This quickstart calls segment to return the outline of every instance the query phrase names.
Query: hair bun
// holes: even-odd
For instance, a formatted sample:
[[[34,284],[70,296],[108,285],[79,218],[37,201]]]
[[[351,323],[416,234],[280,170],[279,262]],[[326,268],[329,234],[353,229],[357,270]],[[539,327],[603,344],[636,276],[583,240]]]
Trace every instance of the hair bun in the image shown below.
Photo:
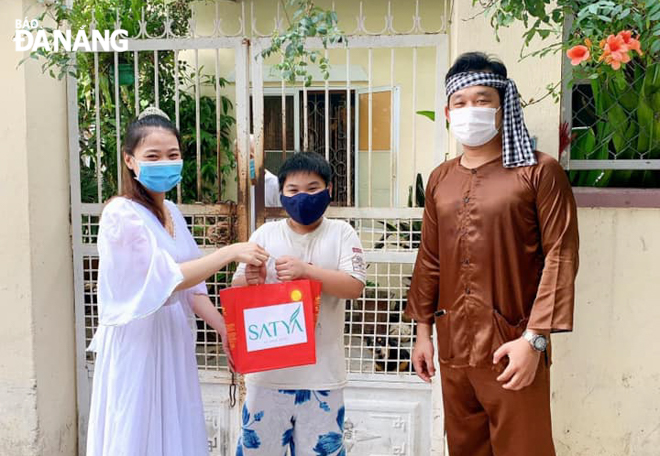
[[[141,120],[148,116],[153,116],[151,115],[162,117],[170,121],[170,118],[165,112],[158,108],[153,106],[151,106],[144,109],[139,115],[137,120]]]

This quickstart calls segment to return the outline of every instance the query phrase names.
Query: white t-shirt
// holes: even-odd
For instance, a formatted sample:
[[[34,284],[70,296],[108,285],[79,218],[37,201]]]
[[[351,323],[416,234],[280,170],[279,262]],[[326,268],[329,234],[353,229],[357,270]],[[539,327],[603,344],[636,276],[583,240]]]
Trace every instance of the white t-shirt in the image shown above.
[[[366,278],[366,267],[360,241],[354,229],[345,221],[325,219],[313,232],[302,235],[295,232],[290,228],[286,219],[265,223],[251,235],[250,241],[261,245],[271,256],[267,264],[267,276],[266,283],[278,283],[274,260],[282,256],[291,256],[324,269],[343,271],[365,284]],[[312,365],[255,373],[246,375],[246,383],[277,389],[336,389],[345,386],[346,382],[345,360],[343,338],[344,324],[345,300],[323,293],[321,297],[319,316],[315,332],[317,364]],[[245,264],[240,263],[233,278],[244,276]]]

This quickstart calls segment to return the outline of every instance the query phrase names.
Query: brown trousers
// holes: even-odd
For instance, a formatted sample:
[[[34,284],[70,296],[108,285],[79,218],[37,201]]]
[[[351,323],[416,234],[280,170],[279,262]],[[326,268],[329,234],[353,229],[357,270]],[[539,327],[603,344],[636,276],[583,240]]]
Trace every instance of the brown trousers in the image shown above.
[[[549,370],[544,356],[541,357],[535,379],[532,384],[520,391],[506,391],[496,379],[499,374],[490,368],[454,368],[441,365],[441,378],[449,456],[556,456],[552,436],[550,405],[550,387]]]

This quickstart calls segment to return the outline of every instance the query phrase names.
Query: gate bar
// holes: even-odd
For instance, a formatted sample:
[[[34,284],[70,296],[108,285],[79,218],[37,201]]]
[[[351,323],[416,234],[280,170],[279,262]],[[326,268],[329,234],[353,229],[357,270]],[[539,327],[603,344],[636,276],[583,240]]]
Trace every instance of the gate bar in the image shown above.
[[[221,139],[221,116],[222,109],[220,87],[220,54],[219,49],[215,49],[215,81],[216,103],[216,133],[217,177],[217,201],[222,201],[222,154],[220,137]],[[217,4],[216,5],[216,15],[217,13]]]
[[[373,88],[372,81],[373,73],[372,75],[373,63],[373,50],[370,46],[368,50],[368,174],[367,172],[368,180],[368,206],[372,207],[373,176],[372,171],[372,162],[373,136],[372,138],[373,130]]]
[[[201,129],[200,125],[201,121],[200,116],[200,81],[199,70],[200,72],[199,63],[199,50],[195,49],[194,53],[195,71],[195,117],[196,139],[196,170],[197,200],[202,201],[201,162]]]
[[[347,133],[348,131],[347,140],[346,156],[347,170],[347,205],[352,207],[352,183],[353,181],[351,173],[351,161],[352,139],[352,135],[353,127],[352,129],[351,100],[350,75],[350,48],[346,48],[346,78],[347,114]]]
[[[325,117],[324,121],[325,133],[325,158],[329,163],[330,159],[330,155],[329,153],[330,149],[330,145],[329,124],[330,124],[329,117],[329,82],[327,78],[324,83],[325,89]],[[326,48],[324,54],[326,60],[328,57],[328,52]]]
[[[159,59],[158,50],[154,50],[154,85],[155,83],[154,90],[155,88],[154,97],[154,104],[156,108],[159,108]]]
[[[416,183],[417,165],[417,143],[416,139],[417,131],[417,85],[417,47],[414,47],[412,57],[412,156],[413,160],[412,169],[412,203],[414,206],[417,196],[417,187]]]
[[[100,112],[99,63],[98,54],[94,54],[94,60],[95,82],[94,80],[95,88],[95,100],[96,144],[96,167],[97,189],[97,198],[98,202],[102,202],[103,197],[102,194],[102,188],[103,176],[101,171],[102,167],[101,133]]]
[[[287,142],[287,134],[286,127],[287,123],[286,114],[286,83],[283,78],[281,81],[281,115],[282,121],[281,125],[282,143],[282,161],[286,160]],[[281,62],[285,61],[283,55],[281,58]],[[294,114],[294,120],[295,118],[295,112]],[[293,121],[293,119],[290,120]]]
[[[82,253],[82,223],[80,177],[80,156],[78,107],[77,100],[78,86],[76,78],[67,74],[67,96],[69,164],[69,170],[71,178],[70,192],[71,198],[71,213],[74,284],[76,368],[77,389],[78,454],[84,454],[86,446],[86,435],[91,394],[90,390],[89,376],[86,364],[85,310],[84,295],[84,277]],[[75,65],[75,54],[72,61]]]
[[[117,165],[117,187],[118,192],[121,192],[122,186],[121,161],[121,128],[120,109],[119,105],[121,101],[119,95],[119,74],[118,53],[114,51],[114,66],[115,72],[114,76],[115,84],[115,117],[116,143]]]
[[[390,54],[390,133],[390,193],[389,203],[390,207],[394,207],[394,197],[396,189],[395,187],[396,179],[396,174],[394,170],[394,160],[395,146],[394,142],[395,124],[394,108],[395,96],[395,49],[392,47]]]
[[[135,111],[135,116],[136,118],[140,115],[139,82],[139,54],[138,50],[133,52],[134,58],[134,89]]]
[[[176,127],[180,132],[180,116],[179,83],[179,66],[178,62],[179,50],[174,50],[174,77],[175,99],[175,123]],[[182,203],[182,185],[180,181],[177,185],[177,203],[180,204]]]

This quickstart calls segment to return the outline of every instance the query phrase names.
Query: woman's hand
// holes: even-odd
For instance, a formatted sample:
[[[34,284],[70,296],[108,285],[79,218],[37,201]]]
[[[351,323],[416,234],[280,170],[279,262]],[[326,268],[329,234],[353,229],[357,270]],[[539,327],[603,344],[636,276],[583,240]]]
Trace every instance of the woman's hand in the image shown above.
[[[228,338],[226,327],[224,323],[224,317],[223,320],[223,324],[218,327],[217,331],[221,338],[223,351],[227,357],[228,365],[232,372],[236,371],[235,370],[235,366],[233,357],[231,353]]]
[[[234,361],[230,351],[230,348],[225,321],[224,317],[211,301],[207,295],[197,294],[192,296],[190,304],[192,311],[203,320],[220,335],[222,343],[223,350],[227,356],[228,364],[231,370],[234,371]]]
[[[260,266],[268,260],[269,254],[260,246],[254,243],[248,242],[244,242],[242,243],[236,243],[231,245],[234,261],[255,266]]]

